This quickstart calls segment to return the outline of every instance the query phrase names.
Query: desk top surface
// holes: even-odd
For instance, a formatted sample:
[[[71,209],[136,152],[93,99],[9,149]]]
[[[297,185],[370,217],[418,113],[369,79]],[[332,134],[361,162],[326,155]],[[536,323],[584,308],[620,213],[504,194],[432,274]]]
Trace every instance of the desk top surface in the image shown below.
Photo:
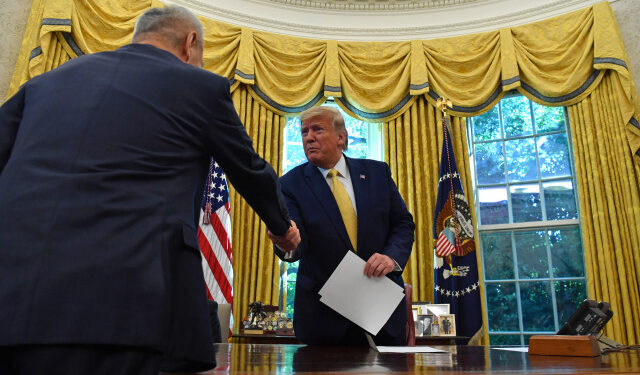
[[[215,344],[217,367],[203,374],[214,374],[225,373],[229,374],[286,373],[327,373],[331,372],[408,374],[419,373],[457,374],[462,373],[489,374],[497,373],[506,374],[519,374],[523,373],[544,374],[609,374],[613,373],[640,374],[640,355],[637,351],[609,353],[603,356],[590,358],[580,357],[531,356],[526,353],[497,350],[493,347],[484,346],[432,346],[448,352],[443,354],[417,353],[406,354],[386,353],[378,353],[365,347],[329,347],[277,344],[235,344]]]

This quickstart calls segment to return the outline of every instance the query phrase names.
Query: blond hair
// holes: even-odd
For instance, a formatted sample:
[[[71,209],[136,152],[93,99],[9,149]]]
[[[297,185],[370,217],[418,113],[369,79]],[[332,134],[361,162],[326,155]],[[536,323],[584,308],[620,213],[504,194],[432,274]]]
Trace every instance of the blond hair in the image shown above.
[[[333,129],[337,132],[344,132],[345,136],[345,140],[342,149],[347,152],[348,148],[348,134],[342,114],[338,110],[333,107],[327,106],[316,106],[308,109],[301,113],[299,117],[301,123],[307,119],[312,117],[324,115],[330,117],[332,120]]]

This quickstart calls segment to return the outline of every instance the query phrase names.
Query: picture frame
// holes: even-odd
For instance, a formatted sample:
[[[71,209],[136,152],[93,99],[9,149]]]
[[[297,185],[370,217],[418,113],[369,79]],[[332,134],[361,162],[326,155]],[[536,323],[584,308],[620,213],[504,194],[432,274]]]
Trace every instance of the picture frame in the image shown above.
[[[432,314],[438,316],[445,314],[450,314],[450,305],[448,304],[423,304],[425,305],[421,305],[421,308],[420,313],[424,315],[428,314]]]
[[[454,314],[444,314],[439,316],[439,320],[440,326],[441,336],[455,336],[457,335],[456,331],[455,316]]]
[[[418,315],[417,320],[420,323],[416,327],[416,335],[421,337],[426,336],[432,336],[432,324],[436,321],[436,317],[430,313],[425,315]]]
[[[415,319],[414,320],[414,325],[415,335],[416,337],[420,337],[423,336],[424,330],[424,321],[417,318]]]
[[[431,332],[432,336],[440,336],[439,323],[435,322],[436,323],[432,323],[432,328]]]
[[[415,322],[418,318],[419,313],[420,311],[420,307],[418,306],[413,306],[412,304],[412,313],[414,321]]]
[[[429,301],[415,301],[417,302],[412,302],[412,311],[415,310],[418,312],[414,315],[414,321],[416,320],[418,315],[423,314],[427,314],[426,306],[432,303]],[[422,312],[425,311],[424,313]]]

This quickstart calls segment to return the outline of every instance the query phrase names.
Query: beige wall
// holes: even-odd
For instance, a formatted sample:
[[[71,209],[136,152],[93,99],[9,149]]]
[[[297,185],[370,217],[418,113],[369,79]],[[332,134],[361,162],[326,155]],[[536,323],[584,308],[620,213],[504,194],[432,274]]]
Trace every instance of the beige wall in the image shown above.
[[[27,21],[32,0],[0,0],[0,103],[4,102],[20,48],[23,35]]]
[[[0,0],[0,102],[4,101],[15,65],[32,0]],[[637,20],[640,15],[640,0],[616,0],[611,3],[619,25],[630,62],[630,67],[635,79],[636,88],[640,95],[640,40],[638,36],[640,32]]]
[[[611,3],[619,28],[620,28],[623,40],[630,64],[630,70],[634,77],[636,89],[640,97],[640,30],[638,19],[640,16],[640,1],[636,0],[619,0]]]

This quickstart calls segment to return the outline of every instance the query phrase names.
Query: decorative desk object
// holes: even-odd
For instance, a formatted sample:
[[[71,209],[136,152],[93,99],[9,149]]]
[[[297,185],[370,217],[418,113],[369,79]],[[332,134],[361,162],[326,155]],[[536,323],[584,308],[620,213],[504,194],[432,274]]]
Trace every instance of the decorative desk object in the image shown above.
[[[266,334],[286,336],[294,336],[293,325],[292,321],[286,317],[286,313],[278,310],[276,306],[264,305],[260,300],[249,304],[250,311],[247,317],[242,321],[240,333],[247,335],[261,335]]]

